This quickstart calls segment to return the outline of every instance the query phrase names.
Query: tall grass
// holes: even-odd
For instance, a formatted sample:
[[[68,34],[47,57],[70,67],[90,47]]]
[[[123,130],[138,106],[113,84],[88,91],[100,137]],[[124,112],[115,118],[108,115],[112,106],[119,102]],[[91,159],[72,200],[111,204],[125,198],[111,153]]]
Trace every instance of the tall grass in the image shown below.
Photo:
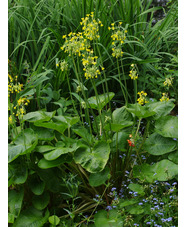
[[[161,77],[162,73],[157,67],[157,63],[161,65],[168,63],[176,52],[173,52],[177,45],[177,12],[175,11],[176,1],[163,19],[153,26],[152,22],[156,11],[161,9],[161,7],[151,7],[152,0],[120,0],[116,1],[114,0],[108,1],[94,0],[74,0],[70,1],[66,0],[61,1],[59,0],[9,0],[9,32],[8,36],[9,40],[9,49],[8,47],[9,58],[16,63],[19,74],[23,74],[25,70],[23,62],[27,61],[30,65],[32,72],[42,73],[44,69],[55,69],[55,62],[56,58],[62,59],[66,56],[59,50],[63,43],[62,35],[70,33],[72,31],[76,32],[81,31],[80,24],[81,18],[86,16],[87,13],[94,11],[96,17],[100,19],[104,25],[100,32],[100,40],[98,44],[101,52],[103,62],[106,69],[106,73],[109,89],[117,94],[116,99],[122,96],[121,92],[117,92],[120,84],[125,82],[119,79],[117,64],[116,60],[112,58],[111,52],[111,45],[110,32],[108,28],[112,22],[121,21],[128,26],[128,34],[126,43],[124,47],[124,55],[120,63],[124,70],[125,77],[127,81],[129,92],[133,90],[133,84],[128,75],[130,63],[137,63],[140,72],[139,87],[145,87],[148,82],[147,73],[154,77]],[[101,88],[99,79],[96,83],[98,90]],[[59,77],[59,71],[55,72],[53,78]],[[71,72],[71,79],[75,78],[75,74]],[[86,84],[90,89],[90,93],[92,92],[91,85]],[[55,80],[50,83],[55,87]],[[133,97],[130,97],[131,101],[135,101]]]

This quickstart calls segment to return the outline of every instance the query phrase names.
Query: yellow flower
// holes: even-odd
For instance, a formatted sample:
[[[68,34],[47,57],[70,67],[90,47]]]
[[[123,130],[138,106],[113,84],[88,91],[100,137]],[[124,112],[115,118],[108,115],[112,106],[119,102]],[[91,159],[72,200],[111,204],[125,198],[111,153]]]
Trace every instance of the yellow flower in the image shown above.
[[[137,100],[137,102],[141,105],[146,104],[144,103],[148,103],[147,98],[146,100],[147,93],[143,91],[136,93],[140,96]]]
[[[10,125],[13,124],[13,118],[11,114],[8,119]]]
[[[169,101],[169,98],[167,93],[162,93],[162,98],[160,100],[161,102],[165,101]]]
[[[168,85],[169,86],[173,85],[172,84],[172,82],[174,78],[170,77],[171,78],[166,78],[166,80],[164,82],[164,86]]]

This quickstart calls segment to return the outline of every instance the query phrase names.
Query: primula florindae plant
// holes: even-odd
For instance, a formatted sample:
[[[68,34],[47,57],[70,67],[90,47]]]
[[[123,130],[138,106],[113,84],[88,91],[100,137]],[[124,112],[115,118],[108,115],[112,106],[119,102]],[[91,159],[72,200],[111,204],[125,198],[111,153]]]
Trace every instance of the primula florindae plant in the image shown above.
[[[33,20],[29,29],[25,46],[21,44],[12,51],[12,43],[15,37],[11,36],[8,82],[9,104],[9,148],[8,152],[9,170],[9,180],[8,219],[10,226],[94,226],[99,227],[103,225],[115,227],[132,226],[177,226],[178,130],[177,103],[177,67],[176,56],[174,52],[176,35],[175,18],[176,3],[168,4],[166,10],[166,16],[156,24],[152,25],[154,12],[161,7],[151,8],[150,1],[120,1],[116,2],[92,1],[72,1],[73,5],[68,1],[57,1],[54,10],[51,0],[43,6],[41,1],[33,8],[34,0],[27,5],[32,11],[28,13]],[[18,17],[21,9],[25,18],[24,10],[19,7],[19,0],[9,6],[10,11],[14,12],[16,6]],[[10,14],[10,31],[16,24],[16,17]],[[30,33],[33,39],[38,38],[37,45],[29,43]],[[20,40],[24,39],[24,34],[20,33]],[[42,20],[45,27],[41,32]],[[37,54],[37,47],[42,49]],[[175,26],[169,28],[169,24]],[[21,58],[17,59],[19,53]]]

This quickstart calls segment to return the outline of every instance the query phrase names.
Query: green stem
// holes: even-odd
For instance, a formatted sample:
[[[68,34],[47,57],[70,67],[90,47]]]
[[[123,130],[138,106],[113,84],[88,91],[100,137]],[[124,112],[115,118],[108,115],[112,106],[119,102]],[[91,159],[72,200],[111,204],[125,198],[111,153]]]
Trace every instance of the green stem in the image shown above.
[[[104,69],[103,73],[105,82],[106,90],[109,102],[110,113],[111,121],[112,119],[112,112],[111,103],[109,99],[109,90],[107,81],[105,71]],[[100,51],[98,43],[97,44],[97,48],[101,62],[102,66],[103,66],[103,62]]]
[[[128,93],[127,86],[126,79],[125,75],[124,70],[122,59],[121,57],[121,60],[122,72],[123,76],[125,85],[126,93],[126,104],[124,105],[128,106]]]
[[[98,107],[98,111],[100,119],[100,125],[101,123],[100,128],[100,137],[102,133],[101,133],[103,129],[103,134],[106,139],[107,139],[106,136],[106,134],[104,128],[104,124],[101,114],[101,109],[99,108],[100,106],[100,102],[97,90],[96,88],[94,79],[91,79],[92,84],[95,92],[97,105]]]
[[[120,86],[122,91],[125,102],[125,106],[128,102],[126,98],[125,91],[124,92],[123,88],[121,84],[122,84],[120,73],[120,70],[118,58],[117,59],[117,65],[119,78],[120,82]]]
[[[79,85],[81,88],[82,93],[87,106],[88,106],[88,101],[86,97],[84,89],[82,84],[84,83],[80,80],[80,79],[76,65],[73,55],[72,54],[72,58],[75,71],[76,77],[79,83]],[[90,119],[89,112],[87,108],[85,108],[85,117],[87,122],[89,122],[90,134],[92,134],[92,131]],[[79,57],[78,59],[78,69],[79,67]]]
[[[134,85],[134,93],[135,103],[137,103],[137,80],[135,80],[133,81]]]
[[[110,184],[109,182],[106,186],[104,191],[101,197],[100,197],[98,202],[91,214],[87,219],[87,221],[88,223],[90,219],[93,214],[97,208],[101,201],[107,189],[110,185]]]

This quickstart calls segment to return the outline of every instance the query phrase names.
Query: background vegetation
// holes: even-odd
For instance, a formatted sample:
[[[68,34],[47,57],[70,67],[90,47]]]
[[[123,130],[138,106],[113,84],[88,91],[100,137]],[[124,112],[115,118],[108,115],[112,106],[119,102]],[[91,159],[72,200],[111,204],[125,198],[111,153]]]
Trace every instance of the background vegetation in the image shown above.
[[[8,105],[9,118],[9,223],[13,226],[118,226],[145,226],[177,226],[177,122],[178,98],[177,94],[178,72],[178,46],[178,22],[177,1],[170,1],[162,6],[156,4],[151,0],[111,0],[107,1],[97,0],[84,1],[74,0],[8,0],[8,24],[9,28],[8,39],[9,73],[8,78],[9,101]],[[98,36],[91,39],[84,33],[88,27],[88,21],[84,25],[84,29],[82,22],[91,20]],[[87,49],[77,48],[77,53],[72,54],[76,47],[83,42],[87,43]],[[87,76],[94,67],[97,71],[91,77]],[[119,47],[118,58],[114,53]],[[123,38],[117,38],[120,30]],[[73,49],[68,50],[73,43]],[[93,34],[91,29],[88,34]]]

